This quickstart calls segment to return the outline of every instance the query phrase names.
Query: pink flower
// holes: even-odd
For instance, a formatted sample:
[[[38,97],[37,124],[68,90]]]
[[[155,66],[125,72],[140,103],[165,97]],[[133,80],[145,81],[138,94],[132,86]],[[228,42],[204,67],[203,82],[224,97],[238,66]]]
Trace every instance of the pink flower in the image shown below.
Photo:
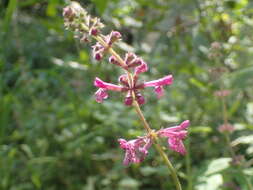
[[[173,77],[172,75],[168,75],[164,77],[163,78],[147,82],[144,83],[144,87],[155,87],[155,93],[156,93],[158,98],[162,97],[164,95],[164,91],[163,86],[169,85],[173,83]]]
[[[147,155],[148,154],[148,150],[151,146],[152,145],[152,141],[151,138],[147,137],[138,137],[138,138],[133,140],[127,141],[124,139],[118,139],[119,145],[120,143],[120,149],[121,147],[124,151],[125,149],[125,157],[123,161],[124,166],[125,165],[129,165],[131,163],[139,163],[143,161]]]
[[[147,63],[146,63],[141,59],[139,59],[140,65],[135,68],[135,73],[134,71],[135,75],[137,75],[144,72],[148,71],[148,68]]]
[[[168,85],[169,85],[173,82],[173,78],[172,75],[169,75],[157,80],[147,82],[143,83],[138,83],[138,74],[147,70],[146,63],[144,63],[139,66],[136,67],[136,71],[133,79],[133,83],[134,84],[130,85],[126,74],[122,75],[119,78],[119,83],[122,85],[117,85],[105,82],[98,78],[95,79],[94,84],[97,87],[102,88],[105,94],[105,90],[109,90],[122,92],[126,92],[125,98],[124,103],[125,101],[125,105],[130,106],[133,102],[135,97],[137,102],[141,105],[145,103],[145,100],[143,96],[140,91],[146,87],[154,87],[158,98],[162,97],[164,95],[164,91],[163,86]],[[96,100],[101,103],[104,98],[101,99],[101,95],[100,97],[101,92],[99,91],[100,93],[96,92],[95,97],[96,95]],[[112,61],[115,58],[111,57]]]
[[[122,91],[124,88],[122,86],[116,85],[109,83],[103,81],[97,77],[96,76],[94,83],[95,86],[99,88],[95,94],[96,101],[99,103],[102,103],[104,99],[107,99],[108,97],[108,95],[107,90],[118,91]]]
[[[229,90],[218,90],[220,91],[215,91],[214,94],[215,96],[220,97],[224,97],[230,95],[231,91]]]
[[[218,128],[218,129],[222,134],[222,132],[226,132],[231,133],[235,130],[233,125],[229,124],[222,124],[224,125],[220,125]]]
[[[158,133],[159,136],[162,137],[167,137],[168,139],[168,144],[171,149],[182,154],[182,155],[186,154],[186,151],[182,140],[186,138],[187,134],[187,130],[186,130],[190,123],[190,122],[191,121],[187,120],[183,122],[178,126],[171,127],[159,130]]]
[[[107,91],[104,89],[100,88],[96,91],[95,96],[96,100],[98,103],[102,103],[104,99],[107,99],[108,97]]]
[[[94,83],[95,86],[101,88],[108,90],[117,91],[122,91],[123,89],[123,87],[118,85],[113,84],[102,81],[100,78],[96,77]]]

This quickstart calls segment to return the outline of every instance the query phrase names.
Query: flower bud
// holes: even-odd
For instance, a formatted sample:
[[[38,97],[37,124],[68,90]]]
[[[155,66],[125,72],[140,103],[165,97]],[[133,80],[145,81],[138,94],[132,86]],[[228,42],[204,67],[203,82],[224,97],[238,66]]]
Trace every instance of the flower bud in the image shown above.
[[[125,105],[130,106],[132,105],[133,101],[133,100],[132,96],[131,91],[128,91],[127,95],[125,97],[125,102],[124,100]]]

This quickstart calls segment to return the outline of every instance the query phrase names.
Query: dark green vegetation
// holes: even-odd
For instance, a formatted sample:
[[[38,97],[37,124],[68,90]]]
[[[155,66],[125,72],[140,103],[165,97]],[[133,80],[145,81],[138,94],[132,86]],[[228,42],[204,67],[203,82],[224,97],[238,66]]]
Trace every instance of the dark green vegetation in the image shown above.
[[[102,104],[96,103],[92,94],[97,90],[93,86],[93,79],[97,76],[107,81],[116,82],[120,70],[108,64],[106,58],[101,64],[91,59],[89,47],[81,44],[73,39],[73,34],[64,29],[61,13],[66,2],[59,0],[0,0],[0,7],[0,154],[0,190],[32,190],[36,189],[51,190],[153,190],[174,188],[167,171],[154,149],[143,163],[126,167],[122,166],[123,153],[116,142],[119,137],[130,139],[143,134],[143,129],[133,109],[122,105],[123,96],[119,97],[114,93]],[[245,176],[253,183],[253,45],[253,2],[249,0],[162,0],[156,1],[134,0],[96,0],[86,1],[82,0],[82,5],[93,15],[98,15],[107,26],[105,31],[118,30],[123,34],[124,43],[119,43],[121,49],[135,52],[149,62],[150,70],[144,77],[148,80],[159,78],[169,73],[174,75],[175,81],[173,85],[166,88],[166,96],[158,101],[151,91],[146,92],[147,104],[142,107],[149,122],[157,129],[179,123],[186,119],[192,120],[186,145],[188,149],[188,155],[183,157],[168,150],[169,157],[178,171],[184,190],[247,190]],[[225,98],[228,120],[236,129],[230,136],[232,147],[242,164],[231,164],[231,157],[224,135],[218,131],[218,126],[224,123],[221,98],[214,96],[214,92],[221,89],[229,89],[232,93]]]

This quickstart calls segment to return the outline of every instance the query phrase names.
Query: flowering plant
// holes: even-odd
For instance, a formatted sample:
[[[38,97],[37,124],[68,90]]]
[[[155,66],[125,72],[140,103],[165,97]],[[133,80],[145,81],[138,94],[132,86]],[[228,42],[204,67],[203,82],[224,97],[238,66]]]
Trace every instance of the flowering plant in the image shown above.
[[[163,137],[167,138],[169,148],[183,155],[187,153],[186,152],[183,142],[187,135],[187,128],[190,124],[189,120],[183,121],[180,125],[166,128],[156,131],[152,129],[146,120],[139,106],[145,103],[145,99],[141,92],[143,90],[147,87],[153,87],[158,99],[164,95],[164,87],[173,84],[173,76],[169,74],[159,79],[146,82],[141,82],[139,79],[140,75],[148,70],[148,65],[143,59],[131,52],[127,52],[124,57],[124,59],[115,51],[113,46],[121,39],[121,34],[116,31],[112,31],[107,35],[103,35],[101,31],[104,26],[100,19],[91,17],[79,4],[72,1],[70,5],[64,8],[63,12],[65,27],[75,32],[77,37],[79,37],[81,42],[91,42],[92,38],[97,41],[95,45],[92,46],[92,56],[98,61],[105,57],[106,53],[110,55],[109,59],[109,63],[113,64],[124,70],[126,72],[118,78],[119,83],[118,85],[106,82],[97,77],[94,79],[94,86],[99,87],[95,94],[95,98],[98,103],[101,103],[109,97],[108,91],[115,91],[125,93],[124,104],[127,106],[133,106],[146,131],[145,135],[132,140],[118,139],[120,146],[125,152],[125,157],[123,163],[124,165],[128,165],[132,163],[139,163],[143,161],[148,154],[148,150],[153,144],[169,169],[173,178],[177,190],[181,190],[181,186],[175,170],[158,141],[159,138]]]

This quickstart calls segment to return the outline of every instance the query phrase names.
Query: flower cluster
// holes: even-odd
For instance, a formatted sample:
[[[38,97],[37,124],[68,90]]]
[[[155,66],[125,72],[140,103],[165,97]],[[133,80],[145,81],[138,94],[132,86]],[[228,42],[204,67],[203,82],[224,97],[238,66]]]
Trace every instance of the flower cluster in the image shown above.
[[[81,42],[88,42],[90,36],[96,36],[101,33],[100,32],[104,25],[100,20],[99,18],[95,17],[93,18],[89,15],[87,13],[77,2],[71,1],[70,5],[64,8],[63,10],[64,24],[66,28],[71,30],[75,32],[76,33],[76,37],[80,37]]]
[[[230,133],[231,133],[235,130],[234,126],[228,123],[226,124],[220,125],[218,128],[219,132],[223,133],[227,133],[225,132]]]
[[[156,80],[145,82],[139,80],[140,73],[141,74],[148,71],[148,65],[144,60],[133,53],[129,52],[126,53],[123,59],[113,50],[113,44],[119,40],[120,40],[122,35],[117,31],[112,31],[107,35],[101,34],[101,30],[104,26],[98,18],[92,18],[77,2],[70,2],[72,3],[63,10],[64,21],[66,28],[70,29],[76,33],[76,36],[80,38],[81,42],[89,42],[93,37],[97,42],[92,47],[92,54],[94,59],[98,61],[102,60],[108,52],[112,55],[109,58],[109,63],[117,66],[124,70],[126,73],[118,77],[118,84],[114,84],[106,82],[97,77],[94,79],[94,86],[99,87],[95,94],[95,98],[97,102],[101,103],[108,98],[108,91],[117,91],[125,94],[124,103],[128,106],[134,105],[138,107],[146,102],[141,91],[147,87],[153,87],[158,99],[164,95],[164,86],[171,85],[173,82],[173,75],[168,75]],[[187,135],[187,128],[189,124],[188,119],[177,126],[161,129],[155,132],[147,127],[149,132],[146,136],[141,137],[128,141],[121,139],[118,140],[121,148],[125,151],[125,157],[123,163],[128,166],[131,163],[138,163],[143,161],[148,154],[148,150],[155,141],[159,138],[167,138],[169,148],[183,155],[187,152],[186,151],[183,142]]]
[[[157,80],[150,81],[148,82],[138,83],[138,77],[134,77],[133,83],[132,86],[130,84],[128,80],[126,75],[122,75],[119,77],[119,81],[120,85],[117,85],[109,83],[103,81],[97,77],[94,82],[94,85],[99,88],[95,94],[96,100],[96,101],[100,103],[104,101],[103,100],[108,98],[108,94],[107,91],[109,90],[113,91],[126,92],[124,104],[125,102],[125,105],[132,105],[134,99],[136,99],[139,104],[141,105],[145,103],[145,99],[144,98],[140,92],[140,90],[145,88],[146,87],[154,87],[154,90],[157,95],[158,99],[164,95],[164,91],[163,86],[169,85],[173,83],[173,79],[172,75],[168,75],[164,77]]]
[[[103,57],[103,56],[106,52],[106,50],[112,46],[112,44],[121,38],[121,34],[117,31],[112,31],[109,35],[105,36],[102,36],[104,41],[105,41],[107,45],[105,46],[104,46],[98,42],[93,46],[92,45],[93,53],[93,57],[98,61],[100,61]]]
[[[183,121],[180,125],[159,130],[152,135],[149,135],[128,141],[124,139],[119,139],[118,141],[122,149],[125,150],[125,157],[123,163],[124,165],[128,165],[131,163],[138,163],[144,160],[144,159],[148,154],[148,150],[151,146],[154,141],[154,139],[153,141],[154,136],[161,137],[166,137],[168,142],[168,147],[174,151],[175,151],[183,155],[187,153],[186,152],[183,142],[187,135],[187,128],[190,124],[189,120]]]

